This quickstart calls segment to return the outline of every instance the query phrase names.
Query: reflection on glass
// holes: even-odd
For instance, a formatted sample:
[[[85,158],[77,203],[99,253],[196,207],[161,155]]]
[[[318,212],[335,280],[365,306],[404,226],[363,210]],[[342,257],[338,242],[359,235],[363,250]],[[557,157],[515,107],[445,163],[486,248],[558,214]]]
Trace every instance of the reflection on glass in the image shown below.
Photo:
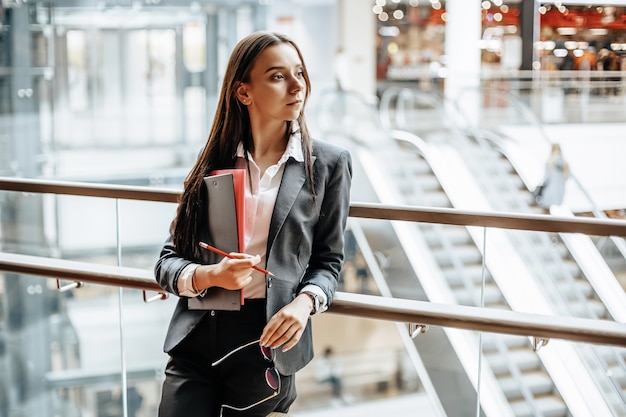
[[[0,415],[73,416],[93,415],[120,416],[123,404],[127,403],[129,415],[155,414],[166,356],[162,351],[165,328],[174,305],[172,300],[144,304],[141,291],[128,289],[122,292],[116,287],[88,284],[78,289],[58,291],[55,280],[9,273],[0,273],[0,401]],[[175,209],[175,204],[123,201],[119,203],[119,221],[116,217],[116,205],[114,200],[85,197],[44,195],[3,192],[0,196],[0,247],[2,251],[74,260],[98,264],[114,265],[118,263],[117,235],[121,244],[121,259],[124,266],[151,269],[165,236],[156,231],[166,231]],[[126,371],[128,386],[126,401],[122,395],[122,369]],[[59,287],[71,283],[60,276]],[[117,223],[125,229],[117,233]]]
[[[345,240],[345,259],[343,268],[341,272],[338,291],[343,291],[363,294],[378,295],[380,294],[375,281],[371,273],[370,268],[357,242],[351,229],[347,228]]]
[[[204,24],[196,23],[189,23],[184,26],[183,31],[183,61],[188,71],[193,72],[203,72],[206,68],[206,30]]]

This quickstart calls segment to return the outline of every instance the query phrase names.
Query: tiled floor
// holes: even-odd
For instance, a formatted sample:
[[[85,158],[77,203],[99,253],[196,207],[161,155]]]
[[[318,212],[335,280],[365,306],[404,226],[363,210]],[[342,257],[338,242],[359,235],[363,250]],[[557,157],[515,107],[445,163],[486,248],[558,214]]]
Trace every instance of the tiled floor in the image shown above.
[[[433,417],[438,416],[433,409],[426,394],[411,394],[392,398],[361,402],[348,405],[338,405],[326,408],[291,413],[290,415],[294,417],[378,417],[384,416],[405,417],[418,415],[421,417]]]

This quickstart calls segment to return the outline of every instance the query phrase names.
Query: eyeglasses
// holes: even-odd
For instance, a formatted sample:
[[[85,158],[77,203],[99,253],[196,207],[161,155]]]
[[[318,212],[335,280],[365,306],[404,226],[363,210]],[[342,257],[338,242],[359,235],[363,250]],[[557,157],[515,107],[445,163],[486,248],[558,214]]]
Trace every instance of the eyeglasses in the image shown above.
[[[274,392],[269,396],[263,399],[245,407],[236,407],[225,404],[222,405],[220,411],[220,417],[221,417],[224,408],[230,409],[236,411],[246,411],[276,396],[280,393],[281,387],[280,377],[278,371],[273,367],[265,369],[265,380],[267,384]],[[258,343],[262,354],[265,360],[273,362],[274,354],[271,348],[259,344],[260,340],[259,339],[240,346],[231,351],[218,360],[212,363],[212,366],[217,366],[230,356],[243,349]]]

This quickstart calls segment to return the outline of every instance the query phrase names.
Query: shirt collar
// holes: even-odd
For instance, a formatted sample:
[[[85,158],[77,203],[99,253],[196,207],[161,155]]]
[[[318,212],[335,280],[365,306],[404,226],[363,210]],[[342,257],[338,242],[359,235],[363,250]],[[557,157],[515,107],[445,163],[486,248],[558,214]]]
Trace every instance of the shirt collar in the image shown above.
[[[291,157],[299,162],[303,162],[304,160],[301,143],[301,134],[299,130],[298,130],[291,133],[285,152],[279,161],[279,164],[284,162]]]
[[[304,162],[304,157],[302,152],[301,141],[301,135],[297,122],[293,121],[292,124],[292,132],[290,135],[287,146],[284,153],[279,160],[277,164],[279,165],[287,161],[290,157],[299,162]],[[239,142],[235,156],[243,158],[245,157],[243,142]]]

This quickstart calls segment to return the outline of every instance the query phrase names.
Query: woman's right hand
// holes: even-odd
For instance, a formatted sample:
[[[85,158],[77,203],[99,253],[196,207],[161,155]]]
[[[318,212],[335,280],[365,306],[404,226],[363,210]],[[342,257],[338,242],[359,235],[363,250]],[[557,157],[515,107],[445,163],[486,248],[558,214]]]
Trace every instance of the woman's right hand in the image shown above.
[[[195,272],[194,283],[196,290],[201,291],[207,288],[214,287],[221,287],[230,290],[237,290],[242,288],[249,284],[252,279],[251,274],[253,270],[252,267],[258,264],[262,260],[259,255],[252,256],[247,254],[233,252],[228,255],[233,258],[225,257],[218,263],[210,265],[202,265],[197,268]]]

